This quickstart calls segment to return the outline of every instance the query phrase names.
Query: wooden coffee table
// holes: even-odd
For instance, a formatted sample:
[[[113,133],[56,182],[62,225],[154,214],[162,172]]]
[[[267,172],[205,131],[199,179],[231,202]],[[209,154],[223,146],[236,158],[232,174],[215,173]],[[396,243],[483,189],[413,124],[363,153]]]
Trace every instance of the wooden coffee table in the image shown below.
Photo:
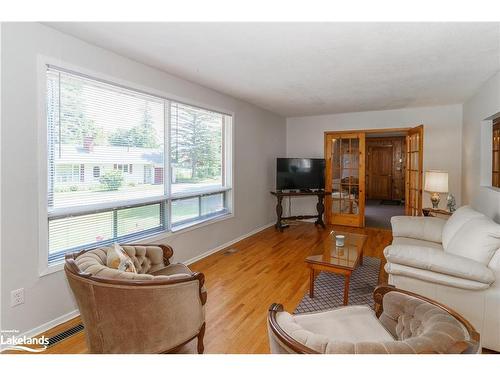
[[[309,297],[314,298],[314,281],[317,274],[321,271],[336,273],[344,276],[345,280],[344,287],[344,305],[348,305],[348,299],[350,278],[352,273],[363,260],[363,248],[367,238],[365,234],[348,233],[337,231],[332,231],[327,238],[312,251],[311,255],[307,257],[305,261],[310,270],[310,284]],[[341,234],[345,236],[345,243],[343,247],[336,247],[335,240],[335,235]]]

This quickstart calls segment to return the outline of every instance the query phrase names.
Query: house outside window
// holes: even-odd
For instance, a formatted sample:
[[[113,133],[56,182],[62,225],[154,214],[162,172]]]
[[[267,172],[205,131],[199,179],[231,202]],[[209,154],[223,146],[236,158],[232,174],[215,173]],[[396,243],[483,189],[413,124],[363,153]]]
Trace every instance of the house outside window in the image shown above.
[[[132,173],[133,169],[132,164],[115,164],[113,168],[121,171],[124,173]]]
[[[48,66],[46,71],[47,87],[47,159],[48,165],[47,186],[48,252],[49,264],[61,261],[65,253],[132,240],[177,230],[225,215],[230,213],[231,181],[230,172],[232,116],[177,102],[98,80],[59,68]],[[169,158],[165,150],[170,150]]]
[[[60,164],[55,166],[56,180],[58,184],[76,183],[80,182],[80,164]]]

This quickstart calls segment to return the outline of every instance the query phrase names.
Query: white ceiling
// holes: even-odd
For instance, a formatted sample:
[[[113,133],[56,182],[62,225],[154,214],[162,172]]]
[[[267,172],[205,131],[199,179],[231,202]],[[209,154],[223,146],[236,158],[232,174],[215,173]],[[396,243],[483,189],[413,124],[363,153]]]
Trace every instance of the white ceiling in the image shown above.
[[[244,100],[284,116],[297,116],[463,103],[491,76],[500,69],[500,23],[82,23],[75,23],[48,23],[51,27],[140,62]]]

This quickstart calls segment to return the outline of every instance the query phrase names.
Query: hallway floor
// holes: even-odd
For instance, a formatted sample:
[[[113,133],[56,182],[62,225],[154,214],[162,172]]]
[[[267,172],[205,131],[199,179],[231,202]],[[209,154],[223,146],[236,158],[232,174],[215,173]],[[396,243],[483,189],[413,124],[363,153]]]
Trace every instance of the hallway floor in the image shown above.
[[[405,208],[403,204],[397,205],[385,204],[381,204],[382,200],[367,200],[365,207],[365,227],[391,229],[390,218],[394,216],[404,215],[404,208]]]

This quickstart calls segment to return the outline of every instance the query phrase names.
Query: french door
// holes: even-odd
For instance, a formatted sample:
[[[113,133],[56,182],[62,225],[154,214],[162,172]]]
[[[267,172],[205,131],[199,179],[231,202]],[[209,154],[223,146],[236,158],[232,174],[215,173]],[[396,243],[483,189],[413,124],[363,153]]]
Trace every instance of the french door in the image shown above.
[[[409,216],[420,216],[422,213],[422,202],[423,180],[423,125],[419,126],[408,130],[406,138],[406,168],[405,203],[405,214]]]
[[[327,132],[325,135],[325,158],[326,162],[325,179],[325,190],[332,193],[326,196],[325,203],[326,213],[325,213],[327,224],[333,224],[360,227],[364,226],[365,195],[364,191],[365,183],[365,134],[361,132],[346,133],[338,132]]]

